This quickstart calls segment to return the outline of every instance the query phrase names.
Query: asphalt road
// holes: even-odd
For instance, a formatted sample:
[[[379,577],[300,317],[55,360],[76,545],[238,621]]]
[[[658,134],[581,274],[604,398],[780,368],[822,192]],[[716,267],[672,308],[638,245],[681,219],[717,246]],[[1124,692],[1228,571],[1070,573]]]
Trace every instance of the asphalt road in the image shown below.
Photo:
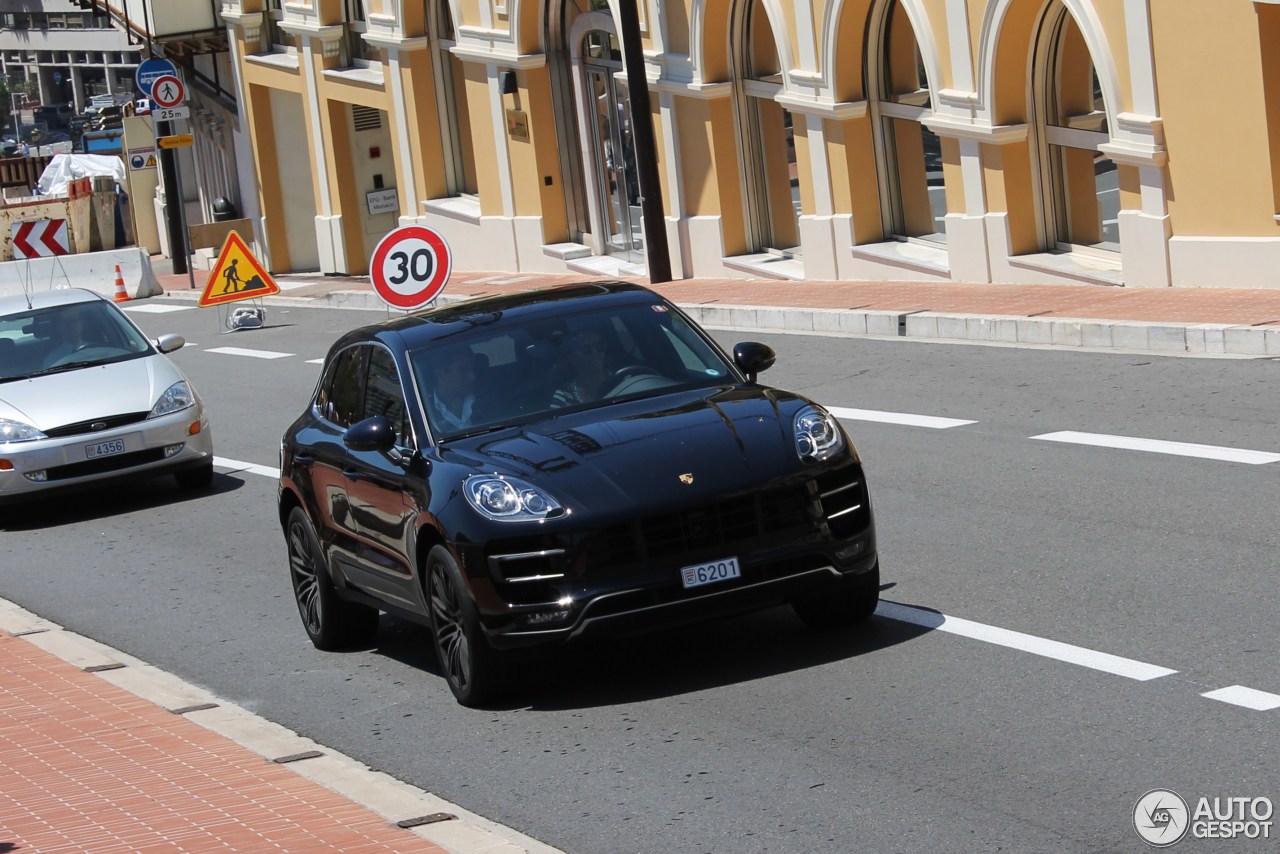
[[[1280,797],[1278,709],[1249,708],[1202,695],[1235,685],[1267,693],[1235,695],[1260,706],[1280,691],[1275,584],[1280,463],[1257,464],[1033,439],[1062,430],[1278,453],[1275,361],[1174,358],[751,333],[779,351],[779,364],[761,379],[805,393],[831,407],[973,421],[949,427],[863,412],[845,422],[866,463],[878,523],[886,603],[866,631],[810,634],[786,608],[677,631],[565,651],[531,666],[513,704],[493,711],[468,711],[452,701],[423,630],[384,615],[376,647],[346,654],[321,654],[308,643],[293,603],[270,477],[245,471],[218,474],[211,494],[186,497],[166,481],[38,505],[3,519],[0,596],[177,674],[369,764],[569,852],[1133,851],[1145,848],[1132,826],[1135,801],[1150,789],[1169,788],[1185,797]],[[371,312],[270,308],[267,328],[220,335],[215,310],[133,315],[149,333],[180,331],[194,344],[173,355],[211,406],[218,457],[273,468],[280,434],[309,398],[327,345],[341,332],[379,316]],[[1176,850],[1275,850],[1276,827],[1269,843],[1183,840]],[[210,351],[221,346],[289,354],[272,360]],[[717,332],[726,346],[748,336]]]

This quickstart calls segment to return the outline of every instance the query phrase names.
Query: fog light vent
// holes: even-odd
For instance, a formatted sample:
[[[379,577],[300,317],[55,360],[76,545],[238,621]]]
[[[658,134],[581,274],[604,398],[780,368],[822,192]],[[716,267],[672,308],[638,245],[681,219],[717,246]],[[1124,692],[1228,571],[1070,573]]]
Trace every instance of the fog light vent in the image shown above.
[[[164,454],[165,458],[171,457],[182,451],[185,446],[185,443],[177,443],[179,444],[167,445],[164,449]]]
[[[24,477],[33,482],[38,482],[42,483],[47,481],[47,472],[44,470],[38,470],[24,473]]]

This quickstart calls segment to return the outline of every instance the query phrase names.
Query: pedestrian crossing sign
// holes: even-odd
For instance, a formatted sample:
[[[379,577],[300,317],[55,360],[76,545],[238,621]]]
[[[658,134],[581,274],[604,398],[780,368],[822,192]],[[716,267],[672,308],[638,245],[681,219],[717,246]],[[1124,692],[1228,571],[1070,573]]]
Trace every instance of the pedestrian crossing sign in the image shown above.
[[[261,297],[280,293],[279,287],[255,257],[239,234],[234,230],[229,232],[206,286],[198,302],[199,307],[217,306],[236,301]]]

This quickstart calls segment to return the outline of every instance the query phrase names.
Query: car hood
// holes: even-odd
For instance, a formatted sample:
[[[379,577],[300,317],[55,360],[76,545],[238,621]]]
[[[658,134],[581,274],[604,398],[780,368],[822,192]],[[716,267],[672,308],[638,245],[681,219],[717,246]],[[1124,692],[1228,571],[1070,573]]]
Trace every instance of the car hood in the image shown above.
[[[789,393],[762,387],[725,387],[620,404],[564,416],[446,446],[442,458],[475,471],[499,472],[520,477],[547,489],[561,503],[598,512],[628,509],[638,502],[680,505],[756,486],[798,470],[802,464],[795,450],[792,422],[796,410],[808,402]]]
[[[24,421],[42,430],[93,419],[137,412],[149,412],[163,392],[172,384],[184,378],[175,366],[162,356],[153,355],[145,357],[0,384],[0,418],[12,418]]]

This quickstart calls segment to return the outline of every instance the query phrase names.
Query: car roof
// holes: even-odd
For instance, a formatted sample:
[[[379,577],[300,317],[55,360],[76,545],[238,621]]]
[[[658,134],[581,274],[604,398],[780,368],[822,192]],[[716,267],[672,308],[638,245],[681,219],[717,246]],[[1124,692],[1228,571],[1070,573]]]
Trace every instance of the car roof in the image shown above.
[[[417,347],[464,331],[498,323],[505,327],[562,315],[568,312],[611,304],[648,303],[663,300],[658,294],[640,285],[615,281],[601,281],[568,285],[471,299],[437,308],[414,312],[369,325],[353,332],[350,337],[377,337],[384,332],[397,332],[409,347]]]
[[[109,301],[96,292],[79,288],[60,288],[52,290],[31,292],[27,295],[12,294],[0,297],[0,316],[29,310],[29,308],[45,308],[62,305],[92,302],[96,300]]]

